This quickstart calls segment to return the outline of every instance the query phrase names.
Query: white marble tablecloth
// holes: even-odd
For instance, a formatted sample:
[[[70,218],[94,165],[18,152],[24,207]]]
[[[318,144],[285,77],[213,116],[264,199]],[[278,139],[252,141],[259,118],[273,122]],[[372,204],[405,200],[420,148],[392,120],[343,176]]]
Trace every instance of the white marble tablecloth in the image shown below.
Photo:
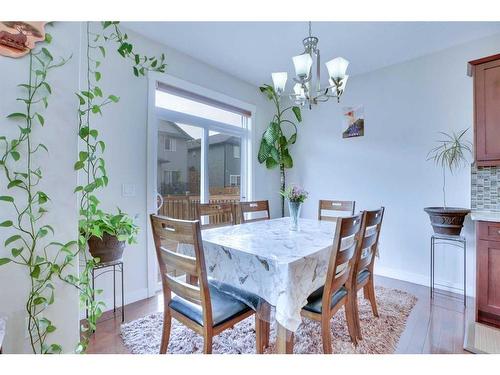
[[[276,320],[289,331],[296,331],[301,322],[300,309],[306,304],[308,296],[325,283],[329,257],[331,253],[335,223],[308,219],[299,219],[299,232],[289,231],[290,218],[275,219],[219,228],[203,230],[202,234],[206,265],[209,276],[219,281],[256,294],[276,308]]]

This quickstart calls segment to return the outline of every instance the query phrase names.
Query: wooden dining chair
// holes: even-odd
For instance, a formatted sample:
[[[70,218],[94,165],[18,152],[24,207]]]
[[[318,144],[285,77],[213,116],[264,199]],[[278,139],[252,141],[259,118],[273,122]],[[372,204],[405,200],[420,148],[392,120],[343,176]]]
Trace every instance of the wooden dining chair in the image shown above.
[[[263,201],[241,202],[239,203],[240,209],[240,221],[242,224],[252,222],[266,220],[270,220],[270,215],[269,204],[268,200],[261,200]],[[256,214],[261,214],[256,218],[250,218],[249,216],[256,213]],[[247,214],[247,216],[244,215]],[[261,215],[264,214],[264,216]]]
[[[363,288],[364,298],[369,300],[374,317],[379,317],[376,301],[374,283],[374,262],[376,257],[379,239],[385,208],[381,207],[380,209],[371,211],[365,211],[361,231],[361,239],[356,256],[354,268],[353,286],[353,290],[356,297],[354,306],[355,310],[357,333],[358,339],[362,339],[357,296],[358,291]]]
[[[236,224],[236,220],[235,207],[233,203],[205,203],[207,204],[200,203],[198,206],[198,213],[201,225],[201,229],[206,229],[227,226]],[[203,217],[205,217],[207,222],[203,224]]]
[[[307,303],[303,308],[301,312],[302,316],[320,322],[322,335],[323,349],[325,354],[332,353],[332,344],[330,326],[330,320],[342,306],[344,306],[349,335],[354,345],[357,345],[357,339],[354,306],[354,301],[355,295],[352,289],[352,280],[354,269],[355,255],[361,236],[361,227],[363,219],[363,214],[344,218],[338,218],[332,248],[332,252],[330,257],[325,285],[314,292],[307,298]]]
[[[349,216],[354,215],[355,209],[355,201],[324,200],[320,200],[318,207],[318,220],[333,221],[337,221],[337,218],[343,214]]]
[[[173,219],[155,215],[151,215],[151,222],[156,250],[161,276],[164,300],[164,318],[160,354],[166,353],[168,346],[170,335],[172,317],[204,337],[204,353],[211,353],[213,337],[244,319],[254,314],[253,310],[239,300],[218,290],[214,285],[208,282],[199,221],[189,221]],[[197,277],[199,281],[199,285],[190,285],[167,273],[167,268],[174,268]],[[175,252],[179,244],[190,244],[194,249],[194,257],[183,255]],[[256,324],[257,340],[262,340],[261,328],[263,326],[256,314]],[[264,345],[259,341],[255,343],[258,353],[262,352]],[[241,295],[242,300],[248,300],[254,296],[245,296],[243,291],[237,290]]]

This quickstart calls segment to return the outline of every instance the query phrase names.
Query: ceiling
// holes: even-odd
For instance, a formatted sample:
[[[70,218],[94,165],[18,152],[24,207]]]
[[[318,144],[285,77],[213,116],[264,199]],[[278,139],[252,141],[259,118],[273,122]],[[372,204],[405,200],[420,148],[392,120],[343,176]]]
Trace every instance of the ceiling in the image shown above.
[[[307,22],[124,22],[123,25],[151,39],[171,47],[252,84],[257,85],[270,81],[270,72],[288,71],[290,76],[293,72],[292,56],[299,54],[303,51],[302,40],[308,33]],[[318,36],[322,63],[340,55],[350,61],[348,72],[351,76],[363,73],[405,61],[453,46],[500,32],[500,22],[312,22],[312,34]],[[326,68],[323,67],[322,75],[326,75]]]

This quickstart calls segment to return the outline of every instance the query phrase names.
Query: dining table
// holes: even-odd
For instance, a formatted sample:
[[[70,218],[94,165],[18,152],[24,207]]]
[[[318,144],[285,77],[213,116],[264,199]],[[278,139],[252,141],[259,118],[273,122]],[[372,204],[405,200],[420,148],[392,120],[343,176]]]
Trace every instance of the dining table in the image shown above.
[[[239,289],[257,296],[262,303],[254,307],[258,314],[262,312],[262,319],[268,319],[270,315],[265,314],[266,306],[272,308],[276,322],[276,353],[293,353],[293,336],[301,323],[301,309],[306,303],[309,295],[325,284],[336,222],[300,218],[298,230],[291,230],[291,218],[284,218],[266,220],[202,230],[202,238],[206,265],[208,276],[217,283]]]

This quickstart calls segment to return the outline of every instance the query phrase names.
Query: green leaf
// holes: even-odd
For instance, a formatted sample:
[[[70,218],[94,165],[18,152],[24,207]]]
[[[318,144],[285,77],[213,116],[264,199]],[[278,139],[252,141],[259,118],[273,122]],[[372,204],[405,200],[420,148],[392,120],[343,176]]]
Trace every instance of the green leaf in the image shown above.
[[[136,77],[140,76],[139,75],[139,71],[134,65],[133,70],[133,72]]]
[[[92,129],[89,131],[89,135],[95,139],[97,138],[98,134],[98,130],[94,129]]]
[[[97,147],[98,145],[101,149],[101,152],[104,152],[105,150],[105,143],[102,141],[98,141],[96,144]]]
[[[94,91],[95,96],[100,97],[104,96],[103,95],[101,89],[99,87],[95,86],[93,91]]]
[[[13,248],[11,251],[13,257],[17,257],[18,256],[22,253],[23,249],[24,248]]]
[[[96,71],[95,73],[95,77],[96,81],[99,81],[101,78],[101,73]]]
[[[296,142],[297,137],[297,133],[295,133],[289,138],[288,143],[289,144],[295,144]]]
[[[294,113],[296,118],[298,122],[301,122],[302,120],[301,111],[299,107],[295,106],[293,106],[292,109],[293,113]]]
[[[35,278],[35,279],[39,277],[40,273],[40,266],[38,265],[36,265],[33,269],[30,274],[31,276],[31,277]]]
[[[80,152],[79,153],[79,160],[83,162],[86,160],[87,160],[89,154],[87,153],[89,152],[82,151]]]
[[[14,198],[10,196],[0,196],[0,201],[10,202],[12,203],[14,202]]]
[[[104,57],[106,56],[106,52],[104,47],[103,46],[99,46],[99,49],[103,57]]]
[[[52,92],[51,86],[46,82],[42,82],[42,84],[45,88],[50,95]]]
[[[279,164],[271,157],[270,157],[266,159],[266,166],[268,169],[272,169],[276,167]]]
[[[19,152],[15,151],[11,151],[10,153],[12,157],[15,161],[18,161],[20,159],[20,155]]]
[[[36,116],[39,122],[43,127],[44,124],[44,117],[38,113],[35,113]]]
[[[75,94],[79,99],[79,103],[80,105],[84,105],[86,103],[85,100],[80,94],[76,93]]]
[[[279,124],[273,122],[272,121],[264,133],[263,137],[269,145],[274,145],[279,138],[280,134],[281,133]]]
[[[45,42],[49,44],[51,43],[52,39],[52,38],[51,34],[47,33],[45,35]]]
[[[0,258],[0,266],[8,263],[11,262],[11,259],[7,258]]]
[[[13,180],[7,185],[8,190],[9,189],[10,189],[14,187],[18,186],[22,184],[22,181],[17,179]]]
[[[74,170],[79,170],[84,168],[84,163],[80,161],[77,161],[74,165]]]
[[[119,97],[118,97],[114,95],[109,95],[109,97],[108,97],[111,101],[115,102],[115,103],[119,101]]]
[[[16,119],[16,118],[27,119],[27,118],[26,114],[17,112],[16,113],[12,113],[7,116],[7,118]]]
[[[6,247],[10,244],[16,241],[17,241],[22,238],[20,235],[14,235],[10,237],[6,240],[5,239],[4,246]]]
[[[7,220],[5,221],[1,223],[0,222],[0,227],[9,227],[13,226],[13,222],[11,220]]]
[[[84,96],[90,98],[88,99],[93,99],[94,97],[94,96],[91,92],[87,91],[81,91],[81,94]]]
[[[41,296],[37,297],[33,300],[34,305],[39,305],[47,302],[46,298]],[[36,278],[39,276],[34,277]]]
[[[97,113],[102,114],[101,110],[99,105],[93,105],[91,109],[92,111],[92,113],[97,114]]]
[[[46,48],[42,48],[42,52],[51,60],[53,59],[52,55],[50,53]]]
[[[264,163],[269,156],[271,147],[266,141],[264,138],[261,141],[258,154],[258,159],[259,163]]]

